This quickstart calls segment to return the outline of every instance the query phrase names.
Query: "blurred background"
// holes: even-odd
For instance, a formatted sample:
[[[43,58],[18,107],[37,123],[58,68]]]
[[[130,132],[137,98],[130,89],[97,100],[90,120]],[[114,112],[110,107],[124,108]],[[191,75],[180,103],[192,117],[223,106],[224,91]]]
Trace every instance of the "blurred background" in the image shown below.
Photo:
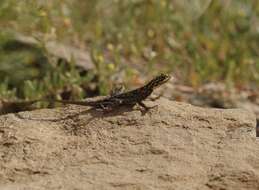
[[[12,0],[0,0],[0,99],[5,101],[24,100],[31,100],[48,96],[60,99],[79,99],[92,96],[109,94],[111,89],[118,84],[123,84],[128,89],[140,86],[157,74],[163,72],[173,75],[175,79],[165,87],[165,96],[173,100],[189,102],[196,105],[222,108],[243,107],[247,108],[258,114],[259,51],[259,1],[255,0],[160,0],[87,0],[26,0],[22,1]]]

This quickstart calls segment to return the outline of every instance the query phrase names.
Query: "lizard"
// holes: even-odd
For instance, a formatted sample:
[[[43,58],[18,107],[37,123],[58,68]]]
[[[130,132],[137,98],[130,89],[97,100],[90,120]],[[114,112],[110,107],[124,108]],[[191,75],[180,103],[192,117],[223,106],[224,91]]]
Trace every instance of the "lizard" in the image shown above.
[[[49,100],[49,101],[62,103],[65,104],[72,104],[76,105],[89,106],[99,110],[107,111],[110,110],[117,108],[121,106],[130,106],[132,107],[137,104],[144,108],[146,111],[154,107],[148,107],[142,102],[152,94],[153,90],[170,80],[171,76],[167,74],[160,74],[147,83],[143,86],[133,90],[125,92],[121,92],[120,90],[114,92],[110,95],[97,100],[85,100],[81,101],[59,100]]]

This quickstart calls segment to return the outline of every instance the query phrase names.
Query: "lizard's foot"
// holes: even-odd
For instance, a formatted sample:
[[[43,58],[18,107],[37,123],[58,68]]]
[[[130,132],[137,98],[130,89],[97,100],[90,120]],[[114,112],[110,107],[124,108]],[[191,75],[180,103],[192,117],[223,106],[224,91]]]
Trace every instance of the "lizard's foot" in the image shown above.
[[[149,100],[154,101],[156,101],[157,100],[163,96],[163,94],[159,94],[158,96],[154,97],[150,97]]]
[[[157,105],[149,107],[147,106],[142,102],[138,102],[139,105],[145,109],[145,112],[147,112],[151,109],[156,108],[159,106]]]
[[[95,110],[103,113],[107,113],[113,110],[111,107],[105,107],[101,106],[103,107],[97,108]]]

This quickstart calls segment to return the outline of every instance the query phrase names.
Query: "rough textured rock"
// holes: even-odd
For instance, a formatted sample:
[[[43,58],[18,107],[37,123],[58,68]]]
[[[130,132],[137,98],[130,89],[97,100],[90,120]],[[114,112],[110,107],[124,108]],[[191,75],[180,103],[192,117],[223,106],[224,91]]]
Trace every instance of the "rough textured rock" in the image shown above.
[[[215,190],[224,189],[259,189],[259,142],[255,136],[256,119],[254,115],[246,110],[236,109],[223,110],[217,109],[207,109],[195,107],[188,104],[174,102],[163,98],[155,102],[148,102],[149,105],[158,104],[160,105],[144,115],[138,108],[131,110],[124,108],[108,114],[102,114],[84,107],[76,106],[71,106],[55,109],[47,109],[0,116],[0,189],[72,189],[126,189],[130,190],[135,189],[191,189],[211,189]]]

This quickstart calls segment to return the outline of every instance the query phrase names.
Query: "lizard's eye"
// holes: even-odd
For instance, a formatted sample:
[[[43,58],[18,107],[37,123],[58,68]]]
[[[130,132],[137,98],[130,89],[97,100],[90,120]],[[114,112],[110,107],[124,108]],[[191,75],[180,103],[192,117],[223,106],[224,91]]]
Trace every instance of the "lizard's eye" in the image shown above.
[[[168,81],[171,77],[170,75],[166,74],[161,74],[160,77],[160,82],[163,83]]]

